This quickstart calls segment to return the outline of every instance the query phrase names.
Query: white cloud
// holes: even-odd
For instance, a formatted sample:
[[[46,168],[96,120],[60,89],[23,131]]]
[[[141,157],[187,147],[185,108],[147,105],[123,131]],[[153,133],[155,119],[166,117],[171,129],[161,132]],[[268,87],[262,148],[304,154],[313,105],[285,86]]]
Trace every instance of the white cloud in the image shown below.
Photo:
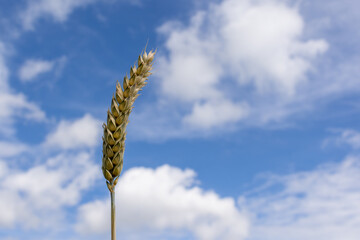
[[[354,149],[359,149],[360,147],[360,132],[357,131],[353,129],[332,129],[332,133],[333,131],[336,135],[332,137],[325,139],[323,143],[323,146],[326,146],[332,144],[340,145],[345,144],[350,146]]]
[[[13,134],[14,130],[13,125],[15,121],[15,117],[20,117],[24,119],[30,120],[41,121],[45,119],[45,113],[36,104],[31,102],[21,93],[15,93],[10,87],[8,81],[9,76],[9,72],[5,62],[5,57],[6,53],[4,44],[0,41],[0,110],[0,132],[7,135]]]
[[[101,122],[90,115],[86,114],[81,118],[71,122],[71,121],[62,120],[54,130],[53,132],[49,133],[46,139],[44,145],[52,148],[63,149],[76,149],[84,147],[93,147],[97,145],[101,140],[100,136],[102,132],[101,129]]]
[[[168,59],[163,56],[158,58],[159,63],[157,67],[157,73],[162,80],[161,85],[163,93],[169,96],[182,101],[190,101],[220,97],[220,91],[214,87],[219,81],[220,74],[222,73],[221,66],[218,64],[214,55],[215,47],[211,46],[211,43],[206,44],[198,38],[199,21],[202,21],[203,15],[194,17],[192,24],[189,28],[182,31],[176,28],[174,23],[169,23],[162,26],[159,30],[161,33],[169,35],[165,46],[170,51]],[[207,52],[206,50],[214,48],[213,52]]]
[[[20,142],[16,142],[0,141],[0,157],[9,157],[13,156],[18,155],[30,149],[29,148],[27,145]]]
[[[203,104],[195,103],[191,114],[184,117],[185,124],[189,124],[191,127],[210,129],[208,128],[220,126],[225,124],[234,123],[247,116],[248,110],[246,104],[240,104],[234,103],[230,101],[224,100],[226,101],[208,101]]]
[[[0,160],[0,177],[3,177],[7,172],[8,171],[7,166],[5,162]]]
[[[286,1],[271,0],[267,1],[231,0],[224,0],[219,3],[210,4],[207,9],[195,12],[188,24],[172,21],[164,24],[158,28],[159,34],[164,37],[164,51],[159,51],[155,76],[159,77],[158,97],[158,108],[153,107],[152,115],[145,115],[142,126],[150,127],[145,123],[151,118],[167,118],[169,122],[173,122],[172,129],[165,131],[171,133],[177,129],[182,129],[183,136],[189,136],[191,132],[198,131],[200,125],[203,132],[213,132],[213,127],[226,128],[228,123],[238,123],[253,125],[263,125],[275,121],[281,121],[294,112],[304,109],[304,87],[309,87],[312,83],[307,78],[307,74],[313,70],[313,60],[328,49],[328,43],[322,39],[309,39],[304,37],[305,31],[305,25],[304,20],[297,8],[288,5]],[[216,116],[216,119],[209,119],[207,115]],[[158,138],[158,130],[152,134]],[[163,102],[172,102],[167,105]],[[245,111],[243,106],[247,106]]]
[[[324,165],[314,170],[296,173],[285,176],[274,176],[270,178],[266,188],[261,190],[257,196],[246,199],[240,198],[240,204],[247,207],[248,210],[253,213],[252,230],[248,240],[301,240],[305,239],[310,240],[336,240],[340,239],[357,240],[360,235],[360,208],[359,204],[360,198],[360,157],[356,156],[349,156],[343,162]]]
[[[348,144],[355,149],[359,149],[360,147],[360,132],[351,129],[347,129],[342,131],[339,141],[344,143]]]
[[[248,222],[246,216],[240,212],[232,198],[222,198],[212,191],[205,191],[199,187],[193,185],[196,183],[195,172],[191,170],[182,170],[178,168],[165,165],[155,169],[143,168],[133,168],[125,172],[121,177],[117,186],[118,195],[116,196],[117,212],[117,229],[123,236],[136,237],[143,239],[149,234],[156,238],[176,235],[180,236],[186,232],[190,233],[197,239],[230,239],[244,239],[248,231]],[[108,200],[98,200],[81,206],[79,211],[77,229],[84,234],[98,233],[102,234],[108,231],[109,221],[109,210],[110,204]]]
[[[43,121],[45,118],[45,114],[37,105],[33,103],[28,101],[26,97],[22,94],[6,93],[0,93],[0,110],[1,108],[0,117],[0,131],[8,135],[13,134],[15,130],[12,127],[15,121],[15,118],[20,117],[27,120]]]
[[[18,229],[25,228],[58,231],[68,223],[63,219],[69,214],[65,208],[74,206],[80,202],[83,192],[94,184],[94,180],[101,177],[100,167],[93,163],[91,153],[84,151],[83,147],[93,147],[102,141],[94,142],[100,131],[101,127],[100,123],[89,115],[85,115],[82,119],[74,122],[62,121],[57,129],[66,132],[76,147],[81,148],[71,152],[62,151],[57,155],[50,151],[55,148],[66,149],[73,147],[66,144],[61,133],[55,131],[48,136],[49,143],[31,146],[18,141],[11,134],[15,132],[14,124],[18,121],[24,122],[28,120],[44,121],[45,113],[35,104],[31,102],[21,93],[16,93],[9,85],[9,71],[6,65],[7,48],[0,41],[0,131],[3,137],[0,142],[0,199],[0,229]],[[55,61],[60,64],[67,59],[61,58]],[[79,129],[85,132],[77,136]],[[48,152],[53,157],[47,157]]]
[[[35,24],[38,19],[46,17],[50,17],[54,20],[58,22],[62,22],[66,21],[69,15],[77,8],[84,7],[88,5],[97,1],[98,0],[28,0],[26,9],[22,12],[20,12],[19,16],[22,22],[23,28],[26,30],[33,30]]]
[[[0,168],[5,171],[0,173],[0,211],[0,228],[12,228],[16,226],[19,228],[31,228],[35,229],[51,227],[53,229],[60,228],[64,222],[60,221],[66,214],[63,207],[68,206],[73,206],[80,201],[82,192],[92,186],[95,180],[101,176],[99,167],[91,161],[91,154],[84,152],[80,152],[73,154],[69,154],[63,153],[48,159],[42,164],[34,165],[27,169],[22,169],[13,166],[9,166],[4,162],[0,161]]]
[[[36,59],[30,59],[25,62],[19,70],[19,76],[21,80],[25,82],[30,81],[37,77],[40,74],[51,71],[52,70],[54,66],[54,62],[52,61],[48,61]]]
[[[307,41],[301,40],[304,29],[304,21],[297,9],[286,5],[281,1],[266,1],[259,3],[247,1],[224,0],[220,4],[212,5],[206,12],[200,11],[193,17],[189,26],[184,26],[179,23],[170,22],[164,25],[159,29],[160,33],[166,36],[165,46],[169,52],[169,57],[162,56],[159,68],[164,92],[178,98],[189,97],[199,99],[198,95],[206,93],[207,88],[211,89],[207,98],[213,98],[213,91],[219,91],[215,84],[221,84],[228,80],[220,78],[232,76],[241,84],[249,83],[255,85],[257,91],[275,91],[281,94],[292,95],[299,84],[306,80],[306,73],[310,69],[311,59],[327,50],[327,43],[323,40],[311,40]]]
[[[24,82],[29,82],[34,80],[40,75],[47,72],[54,71],[55,71],[57,75],[61,73],[60,72],[64,66],[66,62],[66,57],[63,56],[55,60],[50,61],[46,60],[36,59],[30,59],[26,60],[19,70],[18,73],[20,80]]]
[[[0,229],[31,229],[54,232],[59,231],[63,228],[68,228],[68,222],[64,219],[70,215],[66,208],[75,206],[80,202],[84,191],[93,186],[96,179],[101,178],[102,174],[99,165],[93,162],[92,150],[83,148],[94,147],[101,143],[100,135],[101,129],[100,122],[89,115],[85,116],[72,122],[68,121],[61,121],[52,133],[47,136],[44,143],[32,146],[16,141],[0,141],[0,156],[7,161],[0,160],[0,212]]]
[[[8,91],[8,82],[9,72],[7,67],[6,67],[4,55],[5,53],[5,46],[1,41],[0,43],[0,92],[3,92]]]

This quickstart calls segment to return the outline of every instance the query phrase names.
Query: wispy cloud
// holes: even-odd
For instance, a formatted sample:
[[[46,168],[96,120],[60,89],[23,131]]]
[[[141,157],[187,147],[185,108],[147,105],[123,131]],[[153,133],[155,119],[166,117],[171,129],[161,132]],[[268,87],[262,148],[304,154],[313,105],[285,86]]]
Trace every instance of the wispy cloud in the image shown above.
[[[339,163],[323,165],[314,170],[296,173],[283,176],[274,176],[269,179],[266,188],[261,190],[256,196],[247,198],[240,198],[240,204],[247,207],[248,211],[253,214],[252,226],[252,230],[248,239],[255,240],[301,240],[305,239],[310,240],[336,240],[340,239],[355,240],[360,236],[360,208],[358,203],[360,200],[360,187],[358,183],[360,180],[360,156],[350,156]]]
[[[6,65],[5,60],[6,48],[4,43],[0,41],[0,90],[1,92],[5,92],[9,90],[8,82],[9,72],[9,71]]]
[[[70,14],[77,8],[85,7],[86,6],[97,1],[98,0],[28,0],[25,10],[19,13],[19,16],[21,20],[23,28],[26,30],[33,30],[35,24],[38,19],[45,18],[50,18],[57,22],[65,22]]]
[[[54,60],[31,59],[26,60],[19,70],[18,73],[20,80],[24,82],[30,82],[36,79],[38,76],[47,72],[54,71],[56,72],[56,75],[59,75],[61,70],[62,70],[64,65],[66,62],[66,57],[61,57],[61,58]]]
[[[360,132],[353,130],[349,129],[345,129],[347,130],[342,131],[340,138],[337,140],[343,143],[348,144],[355,149],[359,149],[360,147]]]
[[[359,149],[360,147],[360,132],[356,130],[352,129],[330,129],[333,134],[333,136],[326,138],[323,142],[323,146],[325,147],[331,145],[347,145],[353,148],[354,149]]]
[[[27,151],[31,148],[29,146],[21,142],[15,141],[0,141],[0,158],[5,157],[9,157],[19,155],[26,151]]]
[[[13,134],[15,130],[13,127],[16,117],[21,117],[24,119],[39,121],[45,120],[45,114],[38,105],[29,101],[25,95],[21,93],[15,93],[9,85],[8,81],[9,75],[9,71],[5,61],[6,57],[5,45],[0,41],[0,104],[0,132],[4,134],[9,135]]]
[[[19,70],[19,75],[20,79],[24,82],[27,82],[32,80],[39,75],[43,73],[48,72],[52,70],[54,66],[54,62],[50,61],[39,60],[31,59],[32,60],[27,60]]]

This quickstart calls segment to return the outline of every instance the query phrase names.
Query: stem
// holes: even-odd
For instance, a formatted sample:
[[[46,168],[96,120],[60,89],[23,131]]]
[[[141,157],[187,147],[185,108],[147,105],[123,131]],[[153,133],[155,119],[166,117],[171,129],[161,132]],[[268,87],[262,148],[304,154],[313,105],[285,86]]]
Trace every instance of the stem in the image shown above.
[[[111,240],[116,240],[116,234],[115,217],[115,189],[112,189],[114,190],[110,192],[111,198]]]

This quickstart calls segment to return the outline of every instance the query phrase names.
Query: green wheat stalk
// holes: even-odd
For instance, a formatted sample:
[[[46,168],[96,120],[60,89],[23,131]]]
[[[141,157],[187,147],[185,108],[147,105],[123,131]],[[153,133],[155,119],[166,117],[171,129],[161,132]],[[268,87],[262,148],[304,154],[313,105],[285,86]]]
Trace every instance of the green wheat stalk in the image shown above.
[[[126,75],[123,81],[123,86],[117,81],[116,88],[116,92],[111,101],[111,108],[107,113],[107,123],[103,124],[104,131],[103,140],[103,148],[102,169],[111,198],[111,240],[116,240],[115,213],[115,187],[117,183],[123,167],[123,158],[125,149],[126,129],[129,116],[132,110],[135,99],[139,96],[139,92],[147,83],[147,79],[151,74],[152,64],[156,51],[151,50],[148,54],[145,49],[138,59],[136,68],[135,64],[130,70],[130,78]]]

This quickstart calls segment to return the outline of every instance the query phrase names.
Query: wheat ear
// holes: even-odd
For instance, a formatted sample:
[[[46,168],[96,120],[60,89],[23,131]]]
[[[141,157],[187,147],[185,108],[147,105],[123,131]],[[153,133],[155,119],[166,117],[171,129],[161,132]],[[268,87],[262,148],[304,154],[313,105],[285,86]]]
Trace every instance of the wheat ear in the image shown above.
[[[116,240],[115,219],[115,187],[117,183],[123,167],[123,159],[125,147],[126,131],[129,116],[132,110],[135,99],[139,96],[139,92],[147,83],[147,79],[151,74],[152,64],[156,51],[151,51],[147,54],[145,49],[143,53],[139,56],[137,63],[137,68],[135,64],[130,70],[130,78],[126,75],[123,81],[123,86],[117,81],[116,88],[116,92],[111,101],[111,107],[107,114],[107,123],[103,124],[104,131],[103,140],[103,148],[102,169],[111,197],[111,240]]]

